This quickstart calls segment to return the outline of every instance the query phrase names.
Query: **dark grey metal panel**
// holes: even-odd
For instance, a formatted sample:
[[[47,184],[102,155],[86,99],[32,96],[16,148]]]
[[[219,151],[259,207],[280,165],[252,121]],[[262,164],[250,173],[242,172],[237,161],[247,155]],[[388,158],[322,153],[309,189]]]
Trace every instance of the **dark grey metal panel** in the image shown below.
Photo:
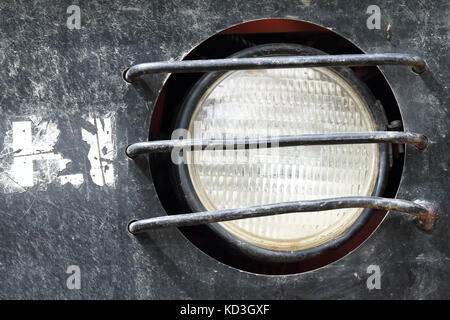
[[[156,299],[179,298],[303,298],[381,298],[450,298],[448,193],[449,143],[448,85],[449,81],[449,6],[447,1],[388,1],[381,3],[381,30],[369,30],[366,26],[367,8],[373,1],[201,1],[77,1],[81,11],[81,29],[68,30],[66,23],[70,1],[44,1],[4,1],[0,5],[0,60],[3,71],[0,75],[0,151],[0,298],[151,298]],[[359,248],[344,258],[321,269],[297,275],[281,276],[256,275],[228,267],[207,256],[185,239],[177,229],[158,230],[136,239],[126,231],[127,221],[165,214],[156,195],[145,159],[128,160],[124,151],[127,144],[147,139],[152,107],[165,78],[158,74],[146,78],[149,89],[145,97],[122,80],[122,71],[131,65],[142,62],[179,59],[196,45],[218,31],[242,22],[262,18],[288,18],[305,20],[327,27],[347,38],[367,53],[399,52],[418,55],[426,59],[428,70],[419,76],[406,67],[380,66],[390,83],[400,106],[406,130],[425,134],[431,141],[425,153],[408,146],[405,170],[398,197],[406,200],[424,199],[438,205],[440,217],[432,233],[421,232],[403,216],[390,214],[375,233]],[[35,180],[32,187],[22,188],[13,182],[15,169],[10,167],[21,153],[12,153],[13,122],[30,122],[33,138],[51,143],[57,137],[51,154],[58,155],[46,164],[42,160],[34,161]],[[102,163],[114,172],[112,182],[106,176],[104,185],[90,173],[99,160],[88,156],[97,140],[103,142],[102,134],[113,151],[106,149]],[[369,290],[366,285],[368,265],[379,265],[382,273],[380,290]],[[66,285],[68,265],[78,265],[81,271],[81,290],[69,290]],[[84,181],[63,184],[56,175],[82,175]],[[387,42],[385,31],[388,23],[392,23],[392,40]],[[70,159],[64,170],[60,169],[62,159]],[[109,118],[112,124],[110,135],[103,129],[108,127]]]

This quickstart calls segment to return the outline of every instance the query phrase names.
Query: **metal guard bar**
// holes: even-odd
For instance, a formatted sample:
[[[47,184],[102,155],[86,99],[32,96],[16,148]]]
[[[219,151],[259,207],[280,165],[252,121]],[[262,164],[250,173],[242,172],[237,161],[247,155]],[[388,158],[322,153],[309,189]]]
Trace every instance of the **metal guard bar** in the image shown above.
[[[240,58],[211,59],[203,60],[168,61],[137,64],[124,71],[124,80],[130,83],[133,82],[143,75],[157,73],[177,73],[240,70],[268,69],[287,68],[316,67],[343,66],[366,66],[389,65],[405,65],[412,66],[413,71],[420,74],[426,70],[426,65],[424,60],[420,57],[408,54],[392,53],[384,53],[380,54],[352,54],[330,55],[298,56],[270,57]]]
[[[181,227],[212,223],[232,220],[300,212],[324,211],[328,210],[348,208],[369,208],[388,211],[393,210],[410,214],[419,218],[419,222],[418,226],[425,231],[429,231],[433,228],[436,216],[431,205],[424,202],[415,202],[403,200],[378,197],[342,197],[340,198],[334,198],[315,200],[287,202],[272,204],[254,206],[243,208],[201,212],[158,217],[134,221],[128,225],[129,232],[133,234],[139,234],[150,230],[171,227]]]
[[[386,143],[411,144],[420,150],[427,148],[428,140],[424,135],[408,132],[379,131],[374,132],[339,133],[335,134],[310,134],[260,138],[230,139],[197,139],[169,140],[140,142],[129,145],[126,150],[127,157],[134,158],[141,154],[150,153],[160,153],[171,152],[174,148],[189,150],[200,150],[220,148],[233,149],[248,149],[315,145],[330,145],[349,144],[372,143]]]

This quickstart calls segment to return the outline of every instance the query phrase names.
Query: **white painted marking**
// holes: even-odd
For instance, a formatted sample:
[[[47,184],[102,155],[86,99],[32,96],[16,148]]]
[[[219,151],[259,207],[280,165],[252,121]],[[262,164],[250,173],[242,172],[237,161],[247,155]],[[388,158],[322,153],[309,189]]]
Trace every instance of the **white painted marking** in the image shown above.
[[[31,121],[20,121],[18,122],[13,122],[12,128],[13,136],[13,143],[14,161],[11,169],[12,177],[16,183],[23,187],[33,187],[33,161],[32,157],[25,155],[32,152],[29,151],[32,150],[32,142]]]
[[[69,183],[76,187],[79,187],[84,181],[83,174],[79,173],[81,174],[76,174],[60,176],[60,183],[63,185]]]
[[[112,163],[115,157],[115,150],[112,135],[113,117],[106,117],[101,119],[89,117],[88,121],[96,127],[97,133],[94,134],[82,128],[82,139],[90,145],[88,156],[91,166],[90,174],[93,182],[100,186],[114,186],[115,178],[114,167]]]
[[[32,118],[33,121],[13,121],[11,131],[6,133],[4,141],[4,148],[0,155],[0,166],[3,170],[0,174],[0,191],[7,193],[13,193],[24,192],[29,188],[37,185],[39,190],[45,190],[48,184],[57,179],[59,174],[71,160],[63,158],[61,154],[52,152],[56,143],[60,132],[56,123],[41,121],[42,119]],[[61,176],[58,181],[62,183],[71,183],[75,186],[79,186],[83,181],[83,175],[73,175]],[[33,127],[36,133],[33,136]]]

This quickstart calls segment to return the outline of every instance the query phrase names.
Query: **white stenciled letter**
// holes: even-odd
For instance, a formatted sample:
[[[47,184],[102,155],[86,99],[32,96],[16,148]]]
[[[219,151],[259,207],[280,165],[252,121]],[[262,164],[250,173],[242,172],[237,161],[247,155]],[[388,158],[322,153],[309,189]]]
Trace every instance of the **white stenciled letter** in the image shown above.
[[[375,5],[369,5],[366,11],[367,14],[371,14],[368,18],[366,22],[366,24],[367,28],[371,30],[374,29],[380,29],[381,27],[380,21],[381,19],[381,15],[379,6]]]
[[[67,13],[70,14],[71,14],[67,19],[67,26],[70,30],[77,29],[81,29],[81,20],[80,7],[76,5],[70,5],[67,9]]]
[[[87,120],[95,127],[96,132],[91,132],[85,129],[82,129],[82,139],[90,145],[90,150],[88,154],[88,158],[91,166],[90,173],[93,182],[100,186],[114,186],[115,180],[113,161],[115,157],[115,152],[112,133],[113,119],[112,117],[98,118],[92,118],[92,117]]]
[[[66,159],[59,153],[54,153],[54,147],[58,139],[60,132],[56,123],[45,121],[41,119],[34,119],[34,122],[30,120],[18,121],[13,121],[11,131],[6,133],[4,141],[4,148],[0,153],[0,167],[4,170],[0,172],[0,191],[7,193],[25,192],[28,188],[36,186],[41,190],[45,190],[47,185],[55,180],[59,179],[62,184],[69,183],[77,187],[83,182],[83,174],[59,175],[61,171],[65,169],[67,164],[71,162],[71,159]]]
[[[72,290],[75,289],[80,289],[81,287],[81,280],[80,267],[76,265],[71,265],[67,268],[66,272],[67,274],[71,274],[67,279],[66,284],[68,289]]]
[[[369,290],[376,289],[381,289],[381,276],[380,267],[377,265],[369,265],[367,269],[367,274],[371,274],[368,278],[366,283]]]

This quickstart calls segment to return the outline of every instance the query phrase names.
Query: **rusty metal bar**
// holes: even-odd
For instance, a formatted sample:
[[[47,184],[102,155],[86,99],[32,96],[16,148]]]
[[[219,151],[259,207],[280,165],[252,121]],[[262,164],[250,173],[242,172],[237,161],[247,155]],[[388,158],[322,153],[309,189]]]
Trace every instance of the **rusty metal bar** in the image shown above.
[[[171,227],[182,227],[213,223],[232,220],[284,214],[298,212],[310,212],[349,208],[369,208],[388,211],[393,210],[406,213],[418,217],[421,224],[418,226],[424,230],[429,231],[433,228],[436,217],[432,210],[432,206],[424,202],[414,202],[405,200],[376,197],[344,197],[340,198],[334,198],[315,200],[287,202],[272,204],[254,206],[243,208],[200,212],[158,217],[134,221],[129,224],[128,229],[130,233],[137,234],[156,229]]]
[[[383,53],[381,54],[351,54],[329,55],[267,57],[211,59],[201,60],[166,61],[137,64],[124,71],[124,80],[130,83],[133,82],[143,75],[158,73],[179,73],[202,72],[237,70],[271,69],[284,68],[318,67],[341,66],[366,66],[389,65],[409,65],[417,73],[423,73],[426,69],[426,65],[423,59],[415,55],[396,53]]]
[[[140,142],[129,145],[126,150],[127,157],[134,158],[141,154],[150,153],[161,153],[170,152],[176,148],[190,151],[207,149],[211,150],[224,149],[230,150],[263,148],[319,145],[359,144],[364,143],[384,143],[411,144],[421,150],[427,148],[428,141],[426,137],[420,134],[408,132],[379,131],[377,132],[362,132],[348,133],[326,134],[314,134],[283,136],[276,137],[256,138],[234,139],[197,139],[169,140]]]

